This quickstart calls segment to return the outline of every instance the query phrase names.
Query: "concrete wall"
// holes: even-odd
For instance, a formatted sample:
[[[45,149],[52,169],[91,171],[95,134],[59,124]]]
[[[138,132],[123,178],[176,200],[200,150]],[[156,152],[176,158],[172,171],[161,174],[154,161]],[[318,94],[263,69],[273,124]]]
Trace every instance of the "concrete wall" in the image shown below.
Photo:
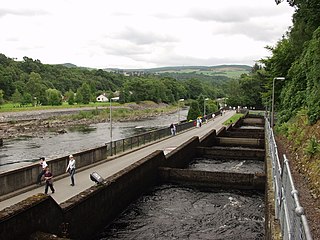
[[[34,196],[23,202],[13,206],[0,212],[0,227],[1,239],[20,239],[27,239],[30,233],[37,231],[51,232],[60,236],[69,237],[75,239],[87,239],[103,227],[110,223],[131,203],[149,189],[153,188],[162,179],[169,181],[176,181],[183,184],[192,183],[201,186],[240,188],[250,189],[255,188],[263,189],[265,185],[265,174],[260,174],[216,173],[184,169],[197,154],[196,148],[202,147],[201,142],[205,145],[211,142],[206,137],[200,142],[198,137],[194,137],[165,156],[162,151],[157,151],[105,180],[103,184],[94,186],[63,203],[59,206],[54,202],[52,198],[42,195]],[[80,160],[80,166],[103,156],[103,150],[101,150],[101,155],[88,152],[81,155],[73,154]],[[266,231],[271,240],[274,233],[271,229],[273,219],[270,199],[268,198]],[[65,170],[67,159],[63,158],[60,163],[50,167],[56,171]],[[207,137],[211,136],[215,137],[215,132],[211,132]]]
[[[38,175],[40,171],[40,167],[39,162],[31,165],[2,173],[0,175],[0,200],[10,196],[10,193],[29,186],[35,185]],[[79,168],[93,164],[107,158],[108,153],[107,148],[104,146],[97,148],[88,150],[83,152],[77,153],[72,153],[76,160],[76,164],[77,168]],[[51,170],[55,177],[64,174],[68,163],[68,156],[63,157],[55,159],[47,162]],[[2,196],[8,194],[9,196]]]
[[[202,157],[216,159],[227,159],[248,160],[252,160],[265,161],[265,150],[263,149],[256,149],[242,148],[222,147],[199,147],[195,150],[197,151],[197,156]]]
[[[164,164],[165,166],[175,168],[185,168],[193,159],[196,155],[196,153],[195,149],[200,145],[199,139],[198,137],[194,137],[189,140],[166,155],[166,160]]]
[[[216,140],[216,146],[224,146],[243,147],[247,147],[264,149],[265,141],[264,139],[243,138],[239,138],[223,137],[217,137]]]
[[[165,157],[162,151],[157,151],[147,157],[140,160],[136,163],[126,168],[115,175],[106,179],[104,184],[91,187],[91,188],[84,192],[62,204],[61,206],[65,214],[65,222],[69,226],[67,230],[68,236],[74,239],[87,239],[91,237],[105,226],[110,223],[131,203],[144,193],[144,192],[158,184],[158,167],[165,162]]]
[[[255,130],[249,129],[251,130],[245,129],[241,130],[236,128],[231,131],[227,131],[222,135],[219,136],[223,137],[227,137],[240,138],[244,137],[245,138],[264,138],[264,134],[265,134],[263,129],[261,130],[259,129]]]
[[[39,194],[31,197],[22,202],[0,211],[0,229],[1,239],[21,239],[29,239],[29,235],[34,232],[39,231],[53,233],[63,237],[69,237],[73,239],[87,239],[91,237],[109,223],[113,221],[128,205],[139,197],[146,191],[157,185],[159,180],[158,169],[165,161],[165,157],[163,151],[156,151],[147,157],[124,169],[118,173],[106,179],[102,184],[94,186],[63,203],[59,206],[52,198],[43,194]]]
[[[184,185],[188,185],[200,187],[206,187],[224,189],[233,189],[256,190],[265,190],[265,183],[266,179],[264,174],[248,174],[242,173],[220,172],[201,171],[186,169],[160,168],[159,173],[162,180],[166,182],[177,183]]]
[[[60,227],[63,220],[63,214],[61,209],[59,205],[50,197],[43,194],[39,194],[31,197],[27,199],[0,212],[0,239],[7,240],[18,240],[29,239],[29,235],[37,231],[41,231],[51,233],[55,233]]]

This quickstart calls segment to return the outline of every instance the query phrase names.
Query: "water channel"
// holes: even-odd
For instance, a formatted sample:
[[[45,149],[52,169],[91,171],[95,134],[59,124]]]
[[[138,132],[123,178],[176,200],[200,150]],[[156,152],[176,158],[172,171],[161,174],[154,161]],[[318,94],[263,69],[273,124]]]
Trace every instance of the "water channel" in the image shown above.
[[[200,189],[183,186],[167,185],[161,185],[140,197],[137,201],[133,203],[111,224],[103,229],[93,238],[94,240],[127,239],[231,239],[251,239],[253,240],[264,239],[264,193],[255,191],[246,191],[207,189]]]
[[[94,124],[84,127],[80,127],[66,128],[67,133],[59,134],[50,132],[46,133],[41,137],[23,137],[12,139],[4,139],[3,147],[0,147],[0,172],[2,172],[24,166],[38,160],[40,156],[45,156],[47,160],[53,159],[89,149],[101,146],[110,141],[110,122]],[[178,123],[178,113],[174,113],[166,115],[159,116],[139,121],[129,122],[112,122],[112,138],[114,141],[143,133],[152,130],[167,127],[172,123]],[[186,119],[188,110],[183,108],[180,112],[180,120],[182,121]]]

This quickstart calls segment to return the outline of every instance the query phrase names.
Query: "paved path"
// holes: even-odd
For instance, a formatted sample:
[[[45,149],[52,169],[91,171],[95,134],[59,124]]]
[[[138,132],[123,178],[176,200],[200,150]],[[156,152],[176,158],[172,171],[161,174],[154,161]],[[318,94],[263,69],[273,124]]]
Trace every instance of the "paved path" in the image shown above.
[[[106,178],[116,173],[137,161],[157,150],[163,150],[164,152],[171,150],[185,142],[196,135],[200,138],[213,129],[218,130],[223,127],[222,123],[236,113],[233,111],[227,111],[225,115],[216,117],[212,120],[209,121],[200,128],[194,128],[181,133],[174,136],[142,148],[133,152],[115,158],[115,159],[76,173],[75,178],[75,187],[70,186],[70,180],[69,175],[66,174],[65,178],[55,181],[54,185],[56,192],[50,196],[59,204],[67,200],[96,184],[90,180],[90,174],[94,171],[98,173],[104,178]],[[0,210],[17,203],[33,195],[44,192],[44,186],[42,186],[11,198],[0,202]],[[51,192],[49,188],[49,193]]]

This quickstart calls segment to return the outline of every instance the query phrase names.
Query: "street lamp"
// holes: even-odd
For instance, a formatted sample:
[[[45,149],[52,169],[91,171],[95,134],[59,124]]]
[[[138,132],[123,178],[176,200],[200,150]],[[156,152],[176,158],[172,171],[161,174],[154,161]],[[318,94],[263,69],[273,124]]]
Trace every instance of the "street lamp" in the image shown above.
[[[273,129],[274,123],[274,101],[275,85],[275,80],[285,80],[285,78],[283,77],[275,77],[274,79],[273,77],[273,81],[272,96],[272,102],[271,117],[271,126]]]
[[[110,114],[110,143],[111,155],[112,157],[112,100],[117,101],[119,100],[119,97],[113,97],[115,98],[110,98],[110,112],[109,110]]]
[[[178,102],[178,124],[180,124],[180,102],[183,102],[185,100],[183,99],[179,99]]]
[[[204,101],[203,115],[204,118],[206,113],[205,108],[205,101],[209,100],[209,98],[205,98]]]

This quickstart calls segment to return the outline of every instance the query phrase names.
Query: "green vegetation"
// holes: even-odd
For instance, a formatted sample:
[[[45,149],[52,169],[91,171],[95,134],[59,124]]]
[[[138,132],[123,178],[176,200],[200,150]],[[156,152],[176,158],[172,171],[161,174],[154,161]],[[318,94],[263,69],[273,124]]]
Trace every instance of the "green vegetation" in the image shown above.
[[[88,104],[82,104],[70,105],[66,102],[65,102],[58,106],[54,106],[46,105],[48,106],[38,105],[34,106],[31,104],[26,105],[22,107],[18,106],[15,105],[17,104],[10,103],[6,103],[0,106],[0,112],[15,112],[24,111],[41,110],[52,109],[73,108],[92,107],[100,107],[109,106],[109,103],[95,102],[91,102]],[[117,104],[119,103],[113,103],[113,105]]]
[[[145,117],[157,115],[160,113],[169,113],[177,111],[178,109],[176,105],[159,105],[153,102],[149,101],[144,101],[139,104],[131,103],[124,104],[120,104],[116,103],[112,104],[113,109],[112,110],[112,117],[115,121],[119,120],[128,119],[140,119],[142,115]],[[110,108],[108,107],[103,109],[98,110],[97,108],[90,111],[79,111],[78,113],[71,115],[66,115],[58,117],[54,117],[54,119],[69,120],[77,120],[86,119],[95,120],[99,122],[109,119],[110,115]]]
[[[79,68],[71,64],[65,65],[51,65],[43,64],[38,60],[34,60],[28,57],[24,57],[22,61],[16,61],[0,53],[0,104],[3,109],[5,103],[11,103],[17,108],[23,108],[33,106],[57,106],[64,105],[66,101],[70,106],[75,105],[88,104],[96,101],[96,97],[102,94],[109,99],[116,96],[119,97],[119,103],[138,102],[148,100],[158,103],[162,103],[174,104],[180,99],[196,99],[201,95],[214,99],[224,97],[226,83],[231,80],[228,76],[220,76],[215,73],[221,73],[241,71],[246,71],[251,68],[247,66],[223,66],[223,70],[212,67],[200,67],[201,74],[184,73],[179,77],[147,71],[141,76],[128,76],[124,74],[110,72],[100,69],[93,69]]]
[[[223,125],[227,125],[226,126],[234,123],[240,119],[243,115],[244,114],[240,114],[238,113],[234,115],[223,123]]]
[[[281,141],[286,144],[287,148],[291,150],[291,160],[289,157],[289,161],[294,161],[297,168],[308,180],[310,189],[315,198],[320,197],[320,184],[319,180],[320,168],[320,133],[319,129],[320,125],[320,119],[316,124],[310,125],[308,119],[307,110],[300,110],[294,118],[292,118],[287,122],[277,126],[276,129],[279,136],[283,136],[286,138],[281,138]]]
[[[277,112],[276,131],[277,135],[287,146],[291,153],[291,161],[294,161],[294,165],[304,176],[308,181],[310,191],[315,198],[320,198],[320,183],[319,179],[320,169],[320,158],[319,145],[320,133],[319,129],[320,125],[320,21],[319,0],[301,0],[291,1],[287,0],[295,10],[293,17],[293,25],[275,45],[266,47],[271,52],[271,56],[260,61],[265,67],[257,72],[262,79],[264,91],[262,95],[263,102],[265,106],[271,106],[273,79],[276,77],[285,77],[285,81],[275,81],[274,88],[275,111]]]

